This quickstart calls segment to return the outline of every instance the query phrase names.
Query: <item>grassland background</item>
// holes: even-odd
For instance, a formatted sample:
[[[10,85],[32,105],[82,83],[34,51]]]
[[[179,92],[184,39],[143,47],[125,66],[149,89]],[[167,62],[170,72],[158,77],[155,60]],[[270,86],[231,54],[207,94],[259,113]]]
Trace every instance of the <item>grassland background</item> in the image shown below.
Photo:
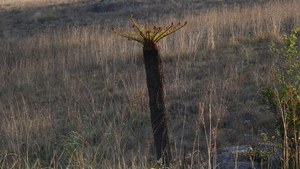
[[[171,22],[188,22],[187,26],[159,42],[165,66],[167,105],[170,117],[170,131],[173,154],[178,163],[186,158],[185,168],[202,165],[206,160],[206,145],[200,108],[204,105],[204,112],[213,114],[213,126],[219,117],[217,147],[248,144],[255,144],[261,141],[260,132],[267,132],[272,136],[275,121],[274,116],[265,105],[260,105],[261,90],[271,85],[272,81],[268,74],[273,61],[268,45],[270,41],[279,41],[281,34],[290,33],[291,29],[300,26],[300,0],[286,0],[254,1],[240,0],[216,1],[176,0],[166,1],[154,0],[150,1],[128,0],[129,6],[120,1],[115,1],[117,5],[111,11],[96,11],[95,6],[99,1],[89,0],[25,0],[1,0],[0,5],[0,168],[123,168],[150,168],[155,161],[148,106],[148,102],[141,45],[116,35],[111,30],[111,26],[123,32],[132,28],[128,15],[132,14],[141,23],[148,22],[152,25],[166,26]]]

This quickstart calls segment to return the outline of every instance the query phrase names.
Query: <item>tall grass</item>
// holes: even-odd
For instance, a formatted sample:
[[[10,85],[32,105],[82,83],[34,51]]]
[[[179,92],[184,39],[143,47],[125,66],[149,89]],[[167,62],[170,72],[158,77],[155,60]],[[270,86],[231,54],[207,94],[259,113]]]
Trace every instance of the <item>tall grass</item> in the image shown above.
[[[19,39],[18,37],[3,39],[0,43],[0,126],[0,167],[5,168],[94,168],[150,168],[155,162],[147,97],[141,47],[137,44],[115,36],[111,31],[110,22],[103,25],[93,24],[89,26],[76,25],[54,30],[50,29],[32,36]],[[198,103],[204,104],[203,114],[210,112],[214,118],[218,117],[218,112],[222,109],[222,119],[217,120],[219,125],[215,128],[218,138],[214,144],[219,147],[257,142],[259,127],[263,126],[271,130],[273,117],[266,107],[258,104],[260,89],[272,82],[266,75],[272,60],[268,52],[268,41],[278,39],[281,35],[300,25],[300,3],[296,1],[273,1],[263,4],[221,6],[198,10],[196,5],[190,6],[181,18],[190,22],[186,28],[160,42],[161,49],[165,64],[167,101],[170,114],[171,139],[177,166],[184,165],[191,168],[207,161],[207,146]],[[160,16],[152,16],[152,23],[164,26],[166,22],[172,21],[175,23],[183,19],[172,14]],[[118,30],[131,29],[130,23],[120,24]],[[245,133],[253,135],[250,142],[243,137]],[[251,125],[245,125],[243,120],[251,120]],[[229,133],[225,129],[235,129],[236,133]],[[206,130],[210,124],[209,120],[205,120]],[[207,91],[213,91],[214,100],[209,100],[212,94]],[[213,125],[217,122],[212,120]]]

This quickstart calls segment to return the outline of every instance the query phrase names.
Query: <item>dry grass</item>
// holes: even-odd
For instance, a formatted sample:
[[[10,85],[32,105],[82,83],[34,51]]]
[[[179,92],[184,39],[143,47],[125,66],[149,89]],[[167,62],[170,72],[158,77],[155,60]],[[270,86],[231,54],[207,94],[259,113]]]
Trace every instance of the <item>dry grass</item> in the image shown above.
[[[165,64],[167,101],[170,114],[170,128],[174,157],[179,161],[185,159],[185,167],[198,166],[205,161],[206,147],[204,127],[200,120],[208,118],[201,116],[200,105],[204,105],[203,110],[205,114],[212,112],[214,126],[220,113],[224,114],[219,122],[217,146],[222,147],[232,145],[253,144],[260,141],[259,132],[262,126],[272,133],[273,117],[266,107],[258,103],[261,98],[260,91],[272,83],[267,74],[272,62],[267,44],[272,40],[278,40],[281,34],[289,32],[292,28],[300,26],[300,2],[295,1],[271,1],[267,3],[249,3],[234,5],[209,1],[208,5],[197,1],[186,1],[181,9],[180,1],[170,1],[171,8],[177,8],[178,12],[165,13],[166,9],[155,11],[155,3],[149,2],[144,4],[137,1],[129,1],[142,9],[133,12],[135,5],[115,11],[100,13],[84,10],[88,20],[82,24],[84,18],[72,11],[62,15],[63,9],[54,11],[53,17],[46,18],[43,23],[29,19],[19,23],[14,23],[14,29],[11,25],[3,26],[0,44],[0,139],[0,168],[123,168],[150,168],[154,162],[151,129],[149,116],[147,94],[141,47],[139,44],[125,40],[111,32],[111,25],[120,30],[130,29],[130,21],[127,12],[132,12],[140,22],[148,21],[165,27],[169,22],[189,21],[188,25],[184,28],[160,42],[161,49]],[[9,23],[9,14],[17,16],[22,14],[26,17],[33,16],[37,10],[44,11],[52,10],[52,5],[42,9],[31,7],[25,8],[14,14],[12,9],[17,9],[18,1],[8,0],[1,2],[3,19],[1,23]],[[71,1],[63,0],[49,1],[52,4],[67,3],[75,9],[78,4]],[[87,9],[95,1],[87,1]],[[64,15],[73,22],[61,19]],[[252,134],[251,140],[243,134]],[[35,31],[24,31],[28,27]],[[142,15],[142,10],[150,12]],[[237,132],[228,132],[228,128]],[[243,122],[250,119],[250,124]],[[12,4],[9,8],[6,4]],[[16,28],[16,25],[24,25]]]

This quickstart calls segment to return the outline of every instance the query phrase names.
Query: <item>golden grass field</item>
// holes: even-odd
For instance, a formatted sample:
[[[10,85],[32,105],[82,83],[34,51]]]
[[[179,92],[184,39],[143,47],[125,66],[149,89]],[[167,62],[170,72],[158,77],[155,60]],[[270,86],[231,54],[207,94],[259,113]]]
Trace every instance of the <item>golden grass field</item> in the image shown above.
[[[267,131],[270,136],[274,135],[274,114],[268,110],[268,106],[259,104],[262,98],[261,90],[273,85],[269,73],[274,60],[268,46],[271,41],[279,41],[281,35],[290,33],[293,28],[300,27],[300,0],[277,0],[261,1],[239,0],[188,0],[184,1],[176,0],[167,1],[157,0],[140,1],[136,0],[128,0],[129,4],[116,0],[114,10],[98,11],[94,8],[99,1],[93,0],[0,0],[0,168],[77,168],[130,169],[150,168],[154,166],[155,161],[148,104],[148,99],[141,45],[116,35],[111,30],[112,26],[121,31],[131,30],[130,13],[141,23],[147,22],[151,25],[166,26],[171,23],[189,21],[185,27],[164,39],[159,43],[165,66],[167,106],[169,113],[170,136],[172,145],[173,157],[175,157],[174,168],[193,168],[207,161],[207,139],[204,131],[211,125],[213,131],[207,133],[217,133],[217,147],[250,144],[257,144],[263,140],[260,135],[262,129]],[[211,121],[207,116],[212,115]]]

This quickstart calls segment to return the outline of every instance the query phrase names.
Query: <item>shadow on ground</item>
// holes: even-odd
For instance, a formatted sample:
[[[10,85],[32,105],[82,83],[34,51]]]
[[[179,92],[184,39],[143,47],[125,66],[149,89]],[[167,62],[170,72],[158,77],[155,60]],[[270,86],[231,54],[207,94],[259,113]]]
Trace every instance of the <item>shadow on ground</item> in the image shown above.
[[[14,4],[0,4],[0,39],[20,38],[27,36],[31,36],[39,31],[50,29],[54,30],[58,28],[63,28],[67,26],[78,25],[89,25],[94,23],[102,25],[115,25],[116,23],[121,24],[127,21],[130,14],[134,15],[136,19],[142,19],[151,20],[151,18],[174,16],[180,18],[194,14],[196,15],[201,10],[216,6],[227,5],[231,5],[245,3],[252,5],[256,3],[255,1],[245,0],[238,0],[216,1],[211,0],[185,1],[166,1],[158,0],[140,1],[136,0],[120,1],[105,1],[88,0],[84,1],[69,3],[62,3],[52,4],[48,3],[42,4],[37,1],[34,5],[22,4],[24,5]]]

